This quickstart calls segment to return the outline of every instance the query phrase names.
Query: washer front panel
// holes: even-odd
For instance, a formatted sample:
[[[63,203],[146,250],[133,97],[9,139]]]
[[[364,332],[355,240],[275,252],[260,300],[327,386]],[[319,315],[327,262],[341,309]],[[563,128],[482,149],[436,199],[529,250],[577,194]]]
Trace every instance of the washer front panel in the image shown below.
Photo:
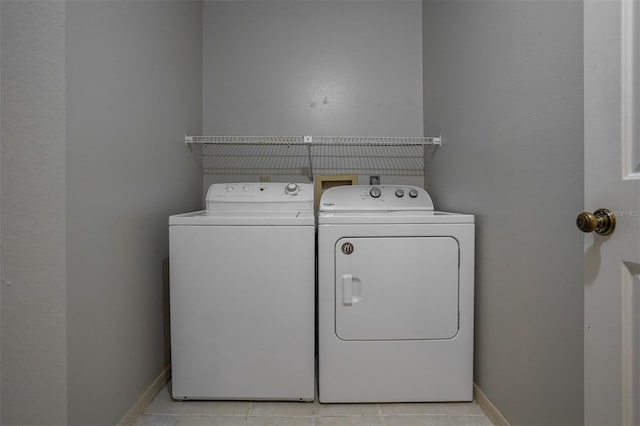
[[[172,392],[175,399],[259,399],[314,400],[314,309],[315,301],[314,270],[314,244],[315,230],[313,225],[303,226],[175,226],[170,226],[170,277],[172,360]]]
[[[343,340],[404,340],[427,339],[451,339],[458,333],[458,268],[459,248],[457,240],[451,237],[403,237],[397,238],[384,237],[380,238],[341,238],[335,244],[335,329],[337,337]]]

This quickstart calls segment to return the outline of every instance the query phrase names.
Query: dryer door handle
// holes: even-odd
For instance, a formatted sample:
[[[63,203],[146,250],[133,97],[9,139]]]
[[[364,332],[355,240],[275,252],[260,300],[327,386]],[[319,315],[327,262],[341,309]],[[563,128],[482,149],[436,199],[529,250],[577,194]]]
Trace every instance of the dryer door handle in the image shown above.
[[[342,276],[343,290],[343,304],[348,305],[352,305],[353,301],[353,278],[351,274],[346,274]]]
[[[343,298],[343,305],[351,306],[355,303],[359,303],[362,299],[361,295],[362,289],[361,283],[358,278],[354,278],[352,274],[342,274]]]

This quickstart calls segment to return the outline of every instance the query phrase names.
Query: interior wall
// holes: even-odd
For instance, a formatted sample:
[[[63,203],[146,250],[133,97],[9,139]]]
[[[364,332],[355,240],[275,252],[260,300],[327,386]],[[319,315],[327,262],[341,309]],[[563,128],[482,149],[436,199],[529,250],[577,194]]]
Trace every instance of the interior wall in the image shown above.
[[[185,133],[201,134],[202,82],[202,5],[200,1],[144,1],[83,0],[68,2],[66,27],[67,67],[67,151],[66,188],[68,347],[68,401],[69,425],[115,424],[169,363],[169,342],[166,305],[168,286],[168,215],[200,208],[201,174],[195,159],[183,143]]]
[[[2,387],[1,383],[2,349],[2,339],[0,336],[0,424],[2,421]],[[2,154],[2,117],[1,104],[0,106],[0,180],[1,182],[2,171],[1,162]],[[0,40],[0,99],[2,99],[2,44]],[[2,186],[0,182],[0,236],[1,238],[2,210]],[[0,237],[0,286],[2,281],[2,263],[1,259],[2,245],[2,241]],[[0,5],[0,38],[2,33],[2,8]],[[0,288],[0,311],[2,304],[2,292]],[[2,316],[0,313],[0,333],[2,329]]]
[[[583,235],[574,228],[575,216],[583,207],[583,124],[582,5],[580,1],[428,0],[423,1],[425,134],[443,133],[443,145],[428,168],[426,184],[438,209],[468,212],[476,214],[476,308],[475,381],[511,424],[526,425],[583,424]]]
[[[313,1],[279,0],[220,1],[206,0],[204,4],[204,36],[203,129],[206,135],[258,135],[421,136],[423,131],[422,92],[422,61],[421,2],[414,0],[403,1],[389,0],[374,1],[344,0]],[[213,181],[256,180],[258,176],[204,176],[204,189]],[[422,176],[412,180],[422,187]]]
[[[65,156],[65,3],[61,1],[4,1],[0,3],[1,18],[0,51],[1,63],[0,84],[2,95],[0,106],[2,151],[0,184],[1,200],[1,241],[0,262],[2,271],[1,296],[1,367],[2,425],[63,425],[67,423],[66,400],[66,313]]]

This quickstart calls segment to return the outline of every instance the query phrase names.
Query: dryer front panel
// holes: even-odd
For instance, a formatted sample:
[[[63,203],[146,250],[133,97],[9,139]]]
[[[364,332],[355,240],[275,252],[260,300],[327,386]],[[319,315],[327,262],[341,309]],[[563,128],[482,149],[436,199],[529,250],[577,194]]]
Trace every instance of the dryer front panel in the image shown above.
[[[335,246],[335,333],[339,339],[349,341],[380,340],[412,340],[451,339],[457,335],[459,324],[459,245],[457,239],[450,237],[358,237],[338,239]]]

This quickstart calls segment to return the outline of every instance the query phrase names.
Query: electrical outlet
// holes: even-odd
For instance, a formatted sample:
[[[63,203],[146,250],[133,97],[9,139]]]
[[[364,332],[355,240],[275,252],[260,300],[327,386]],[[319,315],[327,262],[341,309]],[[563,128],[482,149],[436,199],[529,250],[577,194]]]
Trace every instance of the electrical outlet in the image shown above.
[[[372,185],[380,185],[380,175],[371,175],[369,178],[369,184]]]

